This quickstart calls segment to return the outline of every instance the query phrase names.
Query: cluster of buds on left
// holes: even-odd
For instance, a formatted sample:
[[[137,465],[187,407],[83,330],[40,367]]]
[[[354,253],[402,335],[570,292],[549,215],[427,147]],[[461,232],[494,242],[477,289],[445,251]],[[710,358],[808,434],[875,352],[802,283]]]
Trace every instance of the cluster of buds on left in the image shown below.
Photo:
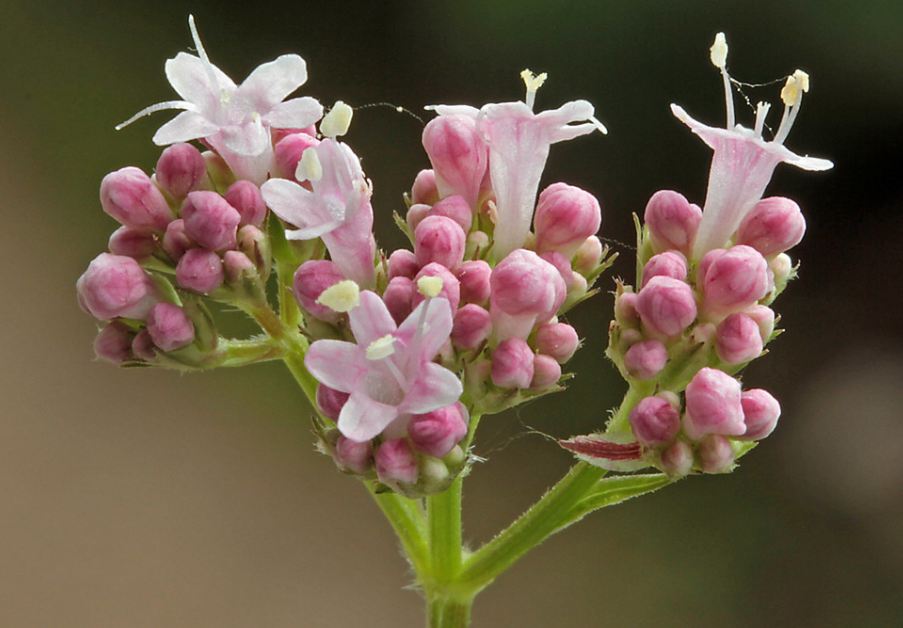
[[[768,342],[777,335],[775,312],[770,307],[796,272],[787,251],[801,241],[807,226],[797,203],[782,197],[761,198],[776,164],[783,162],[814,171],[831,167],[828,161],[795,155],[782,145],[808,85],[808,75],[799,70],[789,77],[781,95],[786,107],[782,123],[772,142],[761,138],[768,106],[760,102],[754,130],[734,124],[729,75],[726,69],[727,45],[720,33],[712,47],[712,61],[723,75],[728,109],[727,129],[712,128],[694,121],[679,106],[671,105],[674,113],[714,150],[707,197],[702,209],[674,190],[655,192],[646,206],[642,228],[638,220],[637,288],[618,283],[607,354],[631,386],[627,401],[609,423],[605,433],[573,438],[561,443],[586,461],[617,471],[654,466],[676,478],[692,472],[721,473],[732,470],[736,459],[775,428],[781,411],[778,401],[764,389],[743,390],[735,375],[749,362],[762,355]]]

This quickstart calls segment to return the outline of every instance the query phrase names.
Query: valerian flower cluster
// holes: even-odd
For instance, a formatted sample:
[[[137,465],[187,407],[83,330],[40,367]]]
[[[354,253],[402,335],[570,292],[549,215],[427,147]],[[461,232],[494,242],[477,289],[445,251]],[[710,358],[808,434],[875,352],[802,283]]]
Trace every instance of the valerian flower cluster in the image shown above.
[[[584,99],[537,113],[535,96],[546,77],[524,70],[525,100],[481,106],[436,105],[421,138],[431,168],[418,172],[397,223],[410,239],[410,248],[380,251],[373,233],[372,185],[352,147],[345,140],[355,110],[339,100],[326,113],[316,98],[289,96],[307,81],[306,63],[295,54],[261,65],[238,85],[210,61],[191,20],[196,54],[180,53],[165,63],[166,77],[182,99],[149,106],[120,127],[160,110],[182,110],[152,136],[164,149],[151,176],[135,166],[109,173],[100,184],[101,208],[121,225],[78,281],[79,303],[103,325],[95,343],[97,356],[118,364],[194,370],[297,357],[293,367],[316,406],[319,445],[345,472],[380,482],[380,488],[415,497],[442,491],[467,468],[477,419],[562,388],[563,369],[580,345],[579,334],[562,316],[594,293],[593,285],[614,259],[598,237],[602,208],[592,193],[563,182],[540,185],[552,144],[606,130]],[[728,112],[726,128],[707,127],[673,104],[673,114],[715,151],[703,209],[675,191],[659,191],[649,200],[638,234],[636,285],[617,284],[608,355],[631,387],[623,407],[598,433],[563,440],[560,444],[591,464],[623,472],[654,466],[674,479],[695,472],[721,473],[733,468],[736,458],[775,428],[780,404],[764,389],[744,389],[735,375],[777,335],[772,304],[796,272],[786,251],[801,241],[806,227],[800,208],[790,199],[762,195],[779,162],[810,170],[829,169],[830,161],[798,156],[783,145],[810,82],[807,74],[796,70],[780,94],[786,108],[774,138],[762,138],[769,105],[760,102],[752,130],[735,123],[725,40],[719,34],[711,58],[723,75]],[[211,303],[237,307],[259,322],[264,335],[238,340],[219,335]]]

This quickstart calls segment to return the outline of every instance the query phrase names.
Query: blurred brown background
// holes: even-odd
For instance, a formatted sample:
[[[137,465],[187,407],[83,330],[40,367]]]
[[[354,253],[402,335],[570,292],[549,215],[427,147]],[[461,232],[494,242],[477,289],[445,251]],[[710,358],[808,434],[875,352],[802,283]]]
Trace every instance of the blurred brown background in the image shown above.
[[[903,272],[903,159],[903,11],[899,2],[552,2],[542,1],[414,3],[31,2],[5,1],[0,19],[0,188],[2,192],[4,293],[0,406],[0,627],[392,627],[421,625],[421,607],[389,531],[361,487],[312,450],[307,408],[287,373],[277,365],[180,377],[170,372],[124,371],[91,360],[94,325],[75,305],[73,283],[114,227],[96,199],[103,174],[128,163],[151,169],[158,153],[149,138],[166,113],[117,133],[111,127],[141,107],[172,97],[162,71],[164,60],[190,45],[185,18],[193,10],[213,61],[240,81],[255,65],[287,51],[299,51],[309,62],[308,94],[358,105],[386,100],[416,109],[437,102],[478,104],[521,97],[518,73],[524,66],[551,74],[537,101],[544,109],[576,97],[589,98],[612,133],[554,146],[545,181],[565,180],[597,192],[605,205],[604,236],[630,242],[631,216],[657,188],[674,187],[701,203],[710,152],[669,114],[667,104],[676,100],[702,121],[722,120],[720,83],[706,52],[716,30],[727,32],[735,77],[759,83],[805,68],[814,85],[788,143],[793,149],[835,159],[836,169],[821,176],[780,168],[769,192],[798,199],[810,224],[806,240],[794,253],[803,261],[801,277],[777,303],[788,332],[746,374],[748,385],[768,387],[784,402],[782,425],[731,477],[700,477],[590,518],[526,558],[478,599],[474,612],[477,627],[690,626],[903,626]],[[525,424],[560,437],[593,429],[623,392],[601,352],[612,299],[602,294],[571,317],[586,339],[571,392],[483,422],[477,451],[490,460],[476,468],[466,488],[466,535],[475,543],[487,539],[565,471],[570,456],[525,429]],[[358,111],[349,138],[375,182],[379,237],[385,248],[402,244],[388,217],[425,159],[419,146],[420,124],[385,107]],[[750,94],[777,103],[777,86]],[[615,270],[630,276],[626,258]]]

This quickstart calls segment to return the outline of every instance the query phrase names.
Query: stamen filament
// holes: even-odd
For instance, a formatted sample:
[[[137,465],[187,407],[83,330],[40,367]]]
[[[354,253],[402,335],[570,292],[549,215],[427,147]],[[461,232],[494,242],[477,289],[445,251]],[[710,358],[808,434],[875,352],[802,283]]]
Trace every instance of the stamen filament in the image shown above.
[[[757,105],[756,117],[754,131],[757,136],[761,137],[764,127],[765,120],[771,106],[770,103],[760,102]]]
[[[159,111],[177,109],[193,111],[196,107],[191,103],[184,101],[165,101],[151,105],[139,111],[125,121],[115,126],[114,129],[118,131],[131,124],[141,118],[152,114]]]
[[[189,26],[193,41],[199,57],[203,62],[211,87],[219,88],[219,83],[217,79],[212,65],[203,46],[196,27],[194,17],[190,13],[189,18]]]
[[[722,67],[721,71],[725,93],[726,113],[726,120],[727,124],[726,128],[729,130],[735,128],[735,116],[730,77],[727,71],[726,67]]]

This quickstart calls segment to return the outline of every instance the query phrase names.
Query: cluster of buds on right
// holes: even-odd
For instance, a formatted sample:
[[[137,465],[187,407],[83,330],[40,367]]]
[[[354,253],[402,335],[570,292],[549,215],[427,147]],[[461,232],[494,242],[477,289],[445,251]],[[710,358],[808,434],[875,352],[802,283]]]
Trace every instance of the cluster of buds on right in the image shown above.
[[[810,170],[828,169],[830,162],[795,155],[782,145],[805,91],[809,90],[808,75],[799,70],[789,77],[781,95],[786,107],[781,126],[772,142],[761,138],[768,106],[760,102],[755,130],[734,125],[729,76],[726,69],[727,46],[721,33],[712,48],[712,61],[723,74],[728,106],[728,129],[717,129],[697,123],[675,104],[671,109],[715,151],[704,210],[675,191],[665,190],[655,193],[646,205],[643,228],[638,221],[637,288],[619,283],[615,295],[615,319],[611,322],[607,354],[631,386],[631,394],[602,434],[577,437],[561,443],[580,457],[605,468],[625,470],[654,466],[676,478],[694,471],[719,474],[733,469],[736,458],[773,431],[780,415],[780,405],[769,392],[759,389],[743,390],[735,375],[752,360],[762,355],[768,342],[777,335],[775,313],[770,307],[796,272],[787,251],[801,241],[807,226],[797,203],[784,197],[761,197],[777,163],[785,162]]]

